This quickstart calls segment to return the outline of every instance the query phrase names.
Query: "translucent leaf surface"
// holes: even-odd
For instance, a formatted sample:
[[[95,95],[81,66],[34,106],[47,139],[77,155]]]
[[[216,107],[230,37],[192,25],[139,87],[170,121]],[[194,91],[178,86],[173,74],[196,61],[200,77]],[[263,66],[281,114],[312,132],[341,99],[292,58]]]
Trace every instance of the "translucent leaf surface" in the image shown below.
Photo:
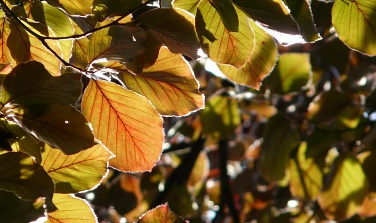
[[[0,154],[0,189],[12,192],[23,199],[28,200],[34,200],[40,197],[44,197],[48,200],[52,199],[54,188],[52,180],[44,170],[43,167],[35,163],[33,159],[29,156],[23,153],[15,152],[8,152],[10,153]]]
[[[147,99],[131,91],[125,89],[113,83],[102,81],[95,81],[91,80],[84,94],[82,105],[84,115],[91,123],[94,129],[94,135],[117,156],[110,160],[110,165],[123,171],[129,171],[134,172],[151,170],[152,168],[159,159],[161,153],[164,136],[162,125],[162,119]]]
[[[168,204],[164,204],[157,207],[147,212],[143,215],[141,217],[139,221],[136,222],[140,223],[178,223],[187,222],[189,221],[185,221],[180,217],[170,210]]]
[[[259,162],[259,168],[264,177],[270,181],[277,181],[282,180],[285,175],[286,168],[289,160],[290,152],[298,146],[300,142],[299,135],[298,131],[290,125],[291,124],[287,118],[281,114],[277,114],[267,120],[268,121],[262,132],[263,142],[261,146]]]
[[[41,164],[52,179],[55,185],[55,193],[75,193],[94,188],[100,183],[102,179],[107,173],[108,161],[111,156],[110,152],[100,144],[97,144],[90,148],[72,155],[66,155],[59,150],[46,145],[44,146],[44,150],[42,154],[42,158],[43,160]]]
[[[115,1],[109,0],[97,0],[99,1],[94,1],[92,9],[92,13],[94,14],[94,18],[98,20],[99,21],[103,21],[106,17],[121,16],[127,15],[130,12],[140,4],[143,2],[140,0],[119,0]]]
[[[277,48],[274,41],[272,37],[268,34],[253,21],[250,21],[250,25],[254,32],[255,38],[255,44],[251,56],[245,65],[237,69],[229,65],[217,64],[219,68],[228,78],[236,83],[252,87],[256,89],[259,89],[262,79],[270,73],[274,66],[276,62],[278,53]]]
[[[140,23],[142,27],[146,29],[149,33],[161,43],[167,46],[171,52],[176,53],[180,53],[188,56],[194,59],[198,58],[197,52],[200,47],[195,31],[194,22],[194,17],[190,14],[183,10],[177,9],[166,8],[164,9],[157,9],[151,10],[145,13],[138,17],[135,21],[136,22]]]
[[[91,8],[94,1],[95,0],[82,0],[78,1],[72,0],[48,0],[47,2],[52,5],[55,6],[60,7],[67,11],[69,14],[76,15],[80,15],[84,16],[91,13]]]
[[[139,27],[132,27],[114,26],[110,26],[112,27],[102,29],[92,34],[89,39],[87,54],[88,59],[89,63],[90,63],[97,59],[104,58],[108,60],[113,60],[117,61],[126,62],[132,61],[135,57],[143,52],[145,48],[144,44],[146,37],[143,29]]]
[[[333,164],[333,167],[324,185],[323,189],[318,198],[318,202],[321,208],[324,212],[327,218],[334,220],[346,219],[355,214],[362,203],[367,191],[367,181],[361,165],[357,159],[351,153],[346,153],[337,157]]]
[[[46,142],[52,146],[52,147],[61,149],[66,154],[73,154],[85,149],[89,148],[95,144],[93,135],[88,123],[82,114],[72,107],[55,104],[50,104],[46,105],[35,105],[22,107],[15,110],[15,114],[8,118],[14,121],[27,131],[31,133],[40,140]]]
[[[196,30],[203,50],[209,57],[209,58],[218,63],[233,65],[234,67],[239,68],[245,64],[251,55],[254,45],[254,35],[252,30],[249,25],[249,19],[242,11],[236,10],[239,21],[238,30],[236,31],[232,31],[227,28],[223,22],[219,13],[209,0],[203,0],[199,3],[196,18]]]
[[[341,1],[335,1],[332,10],[332,21],[333,25],[337,32],[339,37],[345,44],[354,49],[369,55],[376,55],[376,16],[375,18],[376,10],[376,2],[369,0],[345,0]]]
[[[54,194],[53,202],[59,210],[47,214],[47,219],[46,223],[66,223],[70,222],[89,223],[97,223],[98,221],[95,215],[93,210],[90,206],[85,200],[78,198],[72,196],[67,194]]]
[[[240,117],[237,104],[235,99],[223,96],[216,96],[211,98],[207,101],[205,109],[201,111],[200,115],[200,119],[202,124],[203,132],[204,133],[214,138],[224,138],[229,136],[233,134],[235,129],[240,123]]]
[[[73,45],[70,60],[69,58],[69,63],[70,63],[81,68],[86,68],[88,64],[88,59],[87,55],[89,40],[86,36],[82,38],[74,39],[73,41]],[[83,32],[78,24],[74,23],[73,25],[74,29],[74,34],[79,35],[79,34],[83,34]]]
[[[5,104],[16,105],[49,104],[50,103],[68,105],[75,103],[80,95],[82,86],[81,83],[81,75],[70,73],[55,77],[51,76],[41,63],[34,61],[29,61],[31,62],[22,63],[16,66],[9,75],[7,75],[2,85],[1,92],[1,103]]]
[[[115,69],[120,72],[121,78],[128,87],[138,93],[143,95],[149,99],[161,115],[178,115],[176,116],[186,115],[193,111],[204,108],[204,96],[198,92],[199,85],[197,81],[189,64],[180,55],[171,53],[168,49],[161,47],[157,59],[153,65],[147,68],[143,69],[141,73],[136,74],[132,73],[119,63],[108,64],[106,67]]]
[[[194,15],[196,14],[198,3],[199,5],[200,0],[174,0],[173,3],[173,7],[176,8],[180,8],[185,10],[193,14]]]

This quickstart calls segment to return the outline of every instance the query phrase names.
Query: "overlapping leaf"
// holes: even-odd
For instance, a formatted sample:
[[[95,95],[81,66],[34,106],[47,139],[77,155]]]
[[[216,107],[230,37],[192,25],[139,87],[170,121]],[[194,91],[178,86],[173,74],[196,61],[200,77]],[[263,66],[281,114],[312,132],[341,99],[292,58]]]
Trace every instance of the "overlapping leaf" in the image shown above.
[[[43,63],[46,68],[52,75],[56,76],[60,75],[61,61],[51,53],[48,49],[44,47],[41,43],[35,36],[31,35],[13,19],[4,17],[0,21],[0,26],[3,30],[0,45],[0,63],[12,63],[13,66],[19,63],[24,62],[31,60],[35,60]],[[58,42],[52,41],[48,43],[50,47],[57,55],[61,55],[61,51]],[[39,31],[36,30],[29,26],[35,33],[42,35]],[[55,35],[51,33],[51,36]]]
[[[83,38],[74,39],[73,41],[73,45],[70,60],[69,58],[69,63],[70,63],[81,68],[86,68],[88,64],[87,50],[88,50],[89,39],[87,37],[83,37]],[[74,34],[78,35],[79,34],[83,34],[83,32],[78,24],[74,23],[73,25],[74,29]]]
[[[194,22],[194,17],[190,14],[183,10],[177,9],[166,8],[164,9],[157,9],[151,10],[145,13],[138,17],[135,21],[139,23],[155,38],[162,44],[166,45],[172,53],[180,53],[188,56],[194,59],[198,59],[197,53],[200,47],[195,31]]]
[[[52,146],[52,147],[61,149],[66,154],[73,154],[85,149],[89,148],[95,144],[93,135],[89,125],[83,115],[74,108],[70,106],[66,106],[55,104],[48,104],[44,105],[33,105],[21,107],[14,110],[14,114],[8,116],[8,119],[13,120],[22,127],[22,128],[31,133],[40,140],[46,142]]]
[[[161,205],[147,212],[143,215],[141,217],[139,221],[136,222],[141,223],[163,223],[161,222],[168,223],[179,223],[188,222],[183,219],[170,210],[170,209],[167,203],[162,205]]]
[[[52,180],[40,165],[35,163],[33,159],[29,156],[23,153],[17,152],[8,152],[10,153],[0,154],[0,189],[12,192],[23,199],[28,200],[34,200],[40,197],[44,197],[48,200],[51,200],[53,195],[54,187]]]
[[[199,5],[200,0],[174,0],[173,3],[173,7],[176,8],[180,8],[185,10],[193,14],[194,15],[196,14],[198,3]]]
[[[236,69],[229,65],[217,64],[219,68],[228,78],[236,83],[252,87],[256,89],[259,89],[262,79],[270,73],[274,66],[276,62],[278,53],[277,48],[272,37],[268,34],[253,21],[250,21],[250,25],[254,32],[255,38],[255,43],[253,51],[247,63],[238,69]]]
[[[239,68],[247,62],[253,50],[254,44],[254,35],[252,30],[249,25],[249,18],[241,11],[236,8],[236,13],[238,17],[238,27],[236,31],[232,30],[232,27],[226,27],[224,22],[223,22],[220,14],[217,10],[211,3],[209,0],[203,0],[199,3],[196,18],[196,28],[201,44],[203,51],[214,61],[218,63],[233,65],[235,68]],[[222,10],[226,10],[224,7]]]
[[[91,14],[91,8],[94,1],[95,0],[82,0],[78,1],[72,0],[47,0],[48,3],[54,6],[62,8],[72,15],[80,15],[85,16],[89,14]]]
[[[16,66],[11,73],[6,76],[1,88],[1,104],[20,105],[24,105],[47,104],[51,103],[58,104],[67,105],[75,103],[80,95],[82,86],[80,80],[82,75],[70,73],[55,77],[51,76],[41,63],[34,61],[29,61],[31,62],[22,63]]]
[[[155,110],[147,99],[135,93],[110,82],[91,80],[84,94],[82,105],[83,112],[85,116],[91,123],[94,129],[94,135],[117,156],[110,160],[110,165],[123,171],[131,171],[131,172],[151,170],[160,157],[164,135],[162,127],[162,120],[159,114]]]
[[[97,144],[90,148],[72,155],[66,155],[59,150],[54,149],[47,145],[45,145],[42,155],[43,160],[41,164],[52,179],[55,185],[55,193],[75,193],[91,189],[98,185],[107,172],[108,161],[111,156],[111,154],[106,148],[99,144]]]
[[[99,0],[93,2],[92,13],[94,14],[94,18],[98,20],[99,21],[103,21],[106,17],[115,16],[123,16],[129,13],[135,8],[143,2],[140,0],[119,0],[115,1],[109,0]]]
[[[142,70],[144,71],[135,75],[124,66],[119,63],[107,63],[105,67],[114,69],[119,72],[120,72],[121,78],[129,88],[148,98],[156,108],[161,115],[186,115],[193,111],[204,107],[204,98],[198,91],[198,84],[188,63],[180,55],[171,53],[167,48],[160,48],[159,54],[157,59],[153,65]]]
[[[350,153],[342,154],[335,160],[331,173],[324,185],[324,187],[318,198],[318,202],[321,208],[324,212],[327,218],[335,220],[339,220],[348,218],[355,214],[360,206],[367,192],[367,181],[361,165],[357,159]]]
[[[332,21],[333,25],[337,32],[339,37],[345,44],[354,49],[369,55],[376,55],[376,16],[375,18],[376,10],[376,2],[367,0],[343,0],[335,2],[332,9]]]
[[[85,200],[78,198],[72,196],[67,194],[54,194],[53,202],[59,210],[47,214],[47,219],[46,223],[61,223],[70,222],[91,223],[97,223],[98,221],[95,215],[93,210],[90,206]]]
[[[89,39],[87,54],[88,59],[89,63],[90,63],[97,59],[104,58],[108,60],[113,60],[117,61],[126,62],[132,61],[135,57],[143,52],[145,48],[144,43],[145,45],[146,37],[145,32],[142,28],[138,27],[111,26],[111,27],[102,29],[98,31],[93,33]]]

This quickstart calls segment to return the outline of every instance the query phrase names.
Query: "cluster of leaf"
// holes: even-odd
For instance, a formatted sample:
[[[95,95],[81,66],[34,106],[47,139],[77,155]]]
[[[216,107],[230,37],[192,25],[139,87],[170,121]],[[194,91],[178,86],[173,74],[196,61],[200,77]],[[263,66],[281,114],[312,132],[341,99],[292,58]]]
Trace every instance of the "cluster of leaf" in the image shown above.
[[[95,222],[99,220],[119,222],[119,215],[131,221],[150,222],[184,222],[165,205],[157,206],[167,201],[174,212],[192,221],[212,220],[217,223],[229,217],[235,222],[257,220],[261,222],[307,221],[328,219],[358,221],[376,214],[374,158],[375,128],[375,72],[374,59],[357,52],[376,56],[376,3],[368,0],[338,0],[334,2],[299,0],[163,0],[158,2],[141,0],[58,0],[0,0],[0,48],[1,105],[0,128],[0,219],[4,222],[28,222],[43,216],[49,221]],[[202,55],[209,57],[220,68],[217,76],[204,70]],[[91,204],[70,194],[94,190],[84,194]],[[292,43],[301,44],[293,47],[281,46]],[[149,209],[157,208],[142,215]]]

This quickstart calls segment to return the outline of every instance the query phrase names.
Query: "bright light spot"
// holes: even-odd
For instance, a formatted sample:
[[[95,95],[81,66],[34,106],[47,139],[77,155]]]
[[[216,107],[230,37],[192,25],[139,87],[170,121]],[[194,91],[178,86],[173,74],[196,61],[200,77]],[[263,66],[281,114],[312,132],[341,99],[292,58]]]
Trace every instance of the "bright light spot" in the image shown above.
[[[331,88],[331,83],[332,82],[329,81],[325,82],[323,87],[324,91],[329,91]]]
[[[299,203],[299,201],[295,200],[289,200],[287,203],[287,207],[291,208],[295,208],[298,207]]]
[[[294,105],[290,105],[287,109],[288,112],[292,113],[296,111],[296,106]]]
[[[127,222],[126,218],[122,217],[121,219],[120,217],[119,223],[126,223]]]
[[[205,63],[205,67],[204,67],[206,71],[210,72],[217,76],[221,78],[226,78],[226,77],[220,70],[216,64],[216,63],[209,59],[207,59]]]
[[[158,185],[158,189],[161,193],[162,190],[163,192],[165,188],[164,183],[165,182],[160,182]]]
[[[136,42],[136,38],[132,35],[132,39],[135,43]]]
[[[197,54],[199,57],[206,58],[208,57],[208,55],[204,53],[202,49],[200,49],[202,48],[198,49]]]
[[[370,121],[376,121],[376,112],[374,112],[370,114],[369,117]]]
[[[367,78],[366,77],[362,77],[358,82],[357,84],[360,86],[364,86],[367,82]]]
[[[47,221],[48,220],[46,216],[39,218],[35,221],[29,223],[43,223]]]
[[[216,212],[212,210],[208,210],[206,213],[206,217],[211,220],[213,220],[216,216]]]
[[[206,187],[209,188],[209,189],[214,187],[215,185],[215,181],[210,179],[209,179],[206,184]]]
[[[198,206],[197,202],[193,202],[192,205],[193,210],[198,210],[199,206]]]
[[[85,198],[90,201],[94,200],[95,196],[95,194],[93,193],[89,193],[85,195]]]
[[[257,191],[262,192],[266,192],[268,189],[266,185],[258,185],[257,187]]]
[[[232,165],[227,165],[227,174],[232,178],[233,178],[237,175],[236,170],[236,168]]]
[[[70,122],[67,120],[65,120],[64,123],[67,124]]]
[[[293,35],[285,33],[282,33],[274,30],[268,29],[265,30],[276,39],[281,45],[286,46],[298,43],[305,43],[305,42],[301,35]]]
[[[171,144],[169,143],[164,143],[162,149],[165,150],[170,148],[171,146]]]

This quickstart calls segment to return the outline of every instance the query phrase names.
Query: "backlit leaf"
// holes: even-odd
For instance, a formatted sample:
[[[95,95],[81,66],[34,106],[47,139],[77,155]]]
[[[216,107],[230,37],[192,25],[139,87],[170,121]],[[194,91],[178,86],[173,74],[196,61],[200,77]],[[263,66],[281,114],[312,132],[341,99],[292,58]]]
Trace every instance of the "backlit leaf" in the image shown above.
[[[44,47],[38,39],[32,35],[28,34],[26,30],[16,23],[14,19],[6,18],[2,18],[0,21],[0,27],[3,27],[2,32],[2,36],[0,46],[0,63],[10,63],[14,66],[19,63],[24,62],[31,60],[35,60],[40,62],[44,64],[45,68],[54,76],[60,75],[61,61],[51,53],[48,49]],[[47,41],[52,50],[59,55],[61,54],[61,51],[57,41]],[[38,34],[42,35],[36,30],[29,26],[32,30]]]
[[[102,21],[106,18],[112,16],[110,17],[117,16],[122,16],[126,15],[132,11],[135,8],[143,2],[140,0],[119,0],[115,1],[109,0],[97,0],[99,1],[94,1],[92,9],[93,15],[94,13],[94,18],[98,20],[98,21]]]
[[[86,16],[87,14],[91,14],[91,8],[94,1],[95,0],[82,0],[78,1],[72,0],[47,0],[48,3],[54,6],[56,6],[62,8],[68,12],[70,14],[75,15],[79,15]]]
[[[108,60],[112,60],[124,62],[129,62],[133,60],[137,55],[141,54],[144,50],[144,42],[146,38],[143,28],[136,27],[110,26],[112,27],[102,29],[92,34],[89,39],[87,54],[88,59],[89,63],[90,63],[97,59],[104,58]]]
[[[82,85],[81,84],[81,75],[72,73],[65,74],[54,78],[45,68],[41,63],[34,61],[29,61],[31,62],[22,63],[16,66],[11,73],[6,76],[1,88],[1,103],[6,104],[8,103],[12,105],[23,105],[46,104],[50,103],[66,105],[72,104],[76,102],[81,92]]]
[[[33,159],[29,156],[23,153],[15,152],[8,152],[10,153],[0,154],[0,190],[4,190],[12,192],[23,199],[28,200],[34,200],[40,197],[44,197],[49,200],[52,199],[54,188],[52,180],[40,165],[35,163]]]
[[[73,41],[73,45],[71,54],[71,58],[69,59],[69,63],[70,63],[81,68],[86,68],[88,64],[87,50],[88,50],[89,39],[87,37],[83,37],[83,38],[74,39]],[[74,23],[73,25],[74,29],[74,34],[78,35],[79,34],[83,34],[83,32],[78,24]]]
[[[78,198],[72,196],[67,194],[54,194],[53,203],[57,206],[58,210],[51,212],[47,214],[47,221],[44,223],[66,223],[70,222],[89,223],[97,223],[98,221],[95,215],[93,210],[90,206],[85,200]]]
[[[180,8],[185,10],[193,14],[194,15],[196,14],[198,3],[199,5],[200,0],[174,0],[173,3],[173,7],[176,8]]]
[[[93,126],[94,130],[94,135],[108,148],[117,156],[110,160],[110,165],[115,168],[125,171],[137,172],[138,171],[150,171],[155,164],[159,159],[161,153],[164,136],[161,117],[155,110],[147,99],[131,91],[125,89],[113,83],[102,81],[97,81],[91,80],[83,96],[82,108],[85,116]]]
[[[157,9],[151,10],[139,16],[134,22],[140,23],[142,27],[146,29],[149,33],[161,43],[167,46],[171,52],[176,53],[180,53],[188,56],[194,59],[198,59],[197,53],[200,46],[195,32],[194,21],[194,17],[190,14],[183,10],[177,9],[167,8],[162,9]]]
[[[189,186],[194,188],[198,185],[197,184],[203,183],[208,176],[209,172],[209,160],[207,155],[205,152],[201,152],[197,159],[196,160],[191,173],[188,179],[187,184]]]
[[[7,223],[31,222],[39,218],[44,216],[45,209],[43,207],[43,200],[41,199],[35,201],[26,201],[21,199],[14,194],[13,193],[0,190],[0,218],[2,222]]]
[[[235,130],[240,123],[240,117],[237,104],[235,99],[223,96],[216,96],[211,98],[207,101],[205,109],[201,111],[200,116],[201,121],[203,130],[203,134],[204,133],[214,138],[225,138],[233,134]]]
[[[253,21],[250,21],[250,25],[254,32],[255,38],[255,44],[251,56],[245,65],[237,69],[229,65],[217,64],[219,68],[228,78],[236,83],[252,87],[256,89],[259,89],[262,79],[270,73],[274,66],[276,62],[278,53],[277,48],[274,41],[272,37],[268,34]]]
[[[73,154],[85,149],[89,148],[95,144],[92,132],[84,116],[74,108],[70,106],[66,106],[55,104],[49,104],[47,105],[32,105],[19,108],[15,110],[13,115],[8,116],[8,119],[13,120],[27,131],[33,134],[36,138],[49,144],[53,147],[61,149],[66,154]]]
[[[337,32],[339,37],[345,44],[354,49],[369,55],[376,55],[376,20],[375,16],[373,16],[376,12],[376,2],[368,0],[343,0],[339,1],[335,1],[332,10],[332,22]]]
[[[355,214],[362,203],[367,191],[367,181],[361,165],[354,155],[350,153],[340,154],[335,160],[331,171],[318,198],[318,202],[321,208],[324,212],[327,218],[334,220],[339,220],[348,218]]]
[[[278,113],[269,119],[266,125],[263,129],[263,142],[261,146],[259,162],[259,168],[261,172],[265,178],[272,182],[282,180],[285,175],[286,168],[289,160],[290,152],[298,146],[300,142],[299,135],[298,131],[293,127],[288,119],[283,115]]]
[[[52,179],[55,185],[55,193],[76,193],[96,187],[107,173],[108,161],[111,156],[111,154],[106,148],[99,144],[97,144],[90,148],[72,155],[66,155],[59,150],[46,145],[44,146],[44,150],[42,154],[42,158],[43,160],[41,164]]]
[[[136,222],[140,223],[179,223],[188,222],[183,219],[170,210],[170,209],[167,203],[162,205],[161,205],[149,211],[142,215],[139,221]]]
[[[121,78],[128,87],[138,93],[143,95],[149,99],[161,115],[178,115],[176,116],[186,115],[193,111],[204,108],[204,96],[197,91],[199,86],[189,65],[180,55],[171,53],[167,48],[160,48],[159,54],[157,59],[153,65],[145,69],[140,73],[134,74],[127,70],[124,66],[119,63],[115,63],[111,66],[105,66],[114,69],[120,72]]]
[[[251,55],[254,45],[254,35],[249,23],[248,17],[240,10],[236,9],[236,11],[239,21],[238,31],[234,32],[228,29],[223,22],[219,13],[209,0],[203,0],[199,3],[196,18],[196,30],[200,40],[202,49],[209,57],[209,58],[218,63],[233,65],[235,68],[239,68],[245,64]]]

